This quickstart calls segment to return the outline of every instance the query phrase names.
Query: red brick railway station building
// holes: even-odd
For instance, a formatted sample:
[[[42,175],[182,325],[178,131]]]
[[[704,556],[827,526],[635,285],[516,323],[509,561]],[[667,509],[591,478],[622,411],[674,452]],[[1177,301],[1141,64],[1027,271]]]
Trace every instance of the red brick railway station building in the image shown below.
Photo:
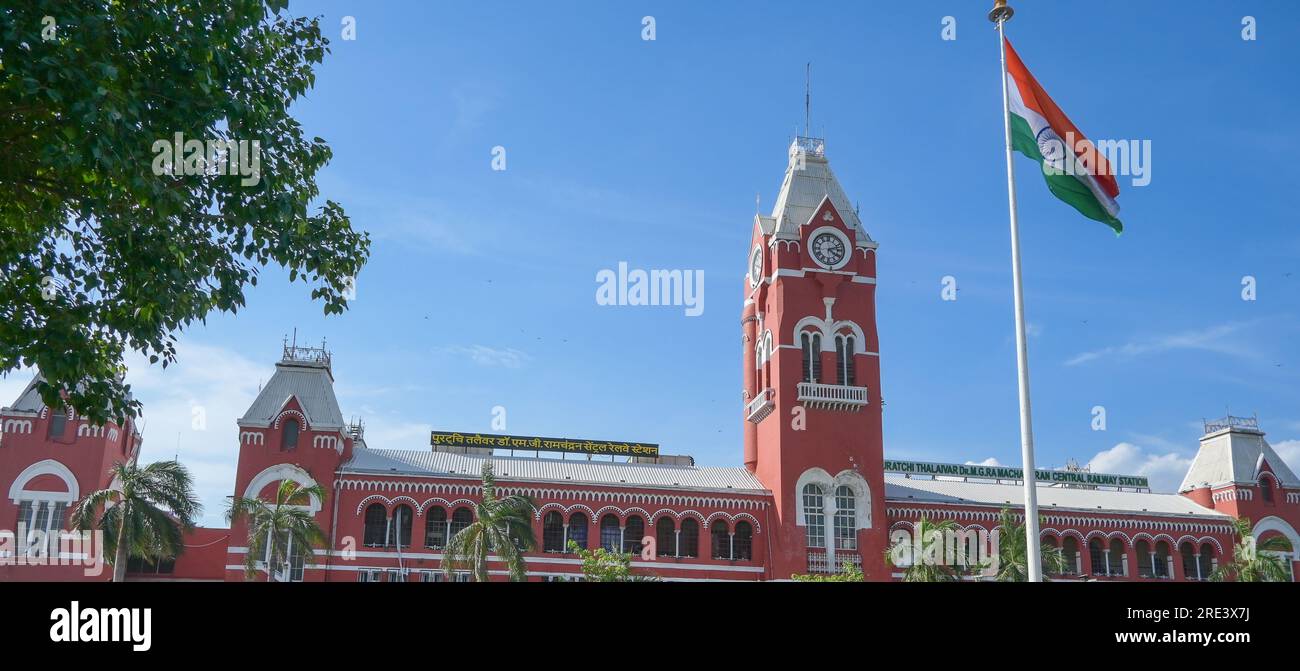
[[[541,547],[526,558],[531,581],[580,576],[580,559],[564,550],[569,542],[640,552],[643,539],[652,536],[657,557],[632,562],[635,570],[670,580],[781,580],[797,573],[834,573],[847,561],[876,581],[899,576],[883,559],[893,533],[910,531],[921,517],[953,520],[966,530],[994,530],[1002,507],[1016,508],[1024,496],[1014,473],[884,461],[880,370],[875,308],[877,248],[830,169],[821,139],[796,138],[772,215],[754,216],[741,313],[743,467],[697,467],[689,457],[645,456],[612,461],[582,455],[511,456],[485,448],[367,445],[361,426],[345,422],[334,392],[330,355],[323,350],[289,347],[239,425],[236,495],[270,497],[283,479],[320,484],[329,495],[307,505],[330,540],[328,548],[274,570],[281,579],[313,581],[436,581],[446,539],[473,519],[473,504],[481,495],[480,467],[490,457],[502,490],[532,496],[536,502],[535,531]],[[1062,548],[1068,567],[1057,579],[1137,580],[1203,580],[1233,552],[1233,519],[1250,518],[1255,538],[1281,535],[1290,541],[1293,576],[1300,547],[1300,481],[1265,440],[1256,422],[1231,418],[1208,427],[1178,494],[1151,493],[1139,485],[1043,482],[1038,489],[1043,538]],[[0,413],[0,531],[0,580],[108,580],[110,569],[89,577],[82,566],[27,563],[36,531],[66,537],[69,509],[85,493],[107,487],[112,463],[137,457],[142,437],[134,424],[93,426],[70,409],[46,407],[32,385]],[[231,529],[198,529],[187,537],[183,555],[162,565],[132,561],[130,580],[243,580],[248,530],[238,523]],[[505,580],[505,566],[494,561],[492,575]]]

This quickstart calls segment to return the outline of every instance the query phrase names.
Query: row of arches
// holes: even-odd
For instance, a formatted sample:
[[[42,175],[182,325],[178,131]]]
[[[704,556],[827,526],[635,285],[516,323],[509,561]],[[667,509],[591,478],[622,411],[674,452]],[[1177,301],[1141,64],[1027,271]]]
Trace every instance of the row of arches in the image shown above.
[[[597,518],[582,511],[570,512],[567,516],[557,509],[544,513],[541,524],[541,550],[550,553],[568,552],[570,541],[582,549],[590,549],[589,539],[594,536],[601,547],[609,551],[639,554],[643,549],[642,543],[647,534],[647,518],[635,512],[624,517],[612,512],[603,513],[593,530],[592,520]],[[365,507],[363,522],[363,545],[371,548],[412,547],[417,512],[410,504],[399,503],[391,508],[378,501]],[[701,557],[701,522],[693,517],[684,517],[679,521],[671,515],[658,516],[654,524],[655,551],[657,556],[676,557]],[[753,539],[755,526],[746,520],[715,519],[708,524],[709,534],[708,555],[711,559],[749,561],[753,558]],[[474,521],[473,509],[467,505],[450,508],[435,505],[424,509],[423,547],[435,550],[445,549],[447,542]]]
[[[1086,557],[1081,550],[1081,539],[1076,533],[1059,536],[1043,535],[1042,545],[1058,548],[1063,556],[1065,567],[1058,575],[1090,575],[1094,577],[1134,577],[1146,579],[1174,579],[1178,574],[1177,568],[1181,568],[1182,577],[1187,580],[1208,580],[1217,566],[1222,550],[1212,539],[1185,539],[1179,543],[1175,554],[1173,540],[1167,536],[1159,539],[1143,538],[1128,544],[1118,536],[1091,535],[1087,540]],[[1129,550],[1133,553],[1136,576],[1130,574]]]

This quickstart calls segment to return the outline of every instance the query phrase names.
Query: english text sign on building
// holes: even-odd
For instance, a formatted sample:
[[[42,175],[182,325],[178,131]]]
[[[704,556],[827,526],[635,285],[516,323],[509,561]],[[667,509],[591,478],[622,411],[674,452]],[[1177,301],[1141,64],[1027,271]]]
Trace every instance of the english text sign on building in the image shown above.
[[[1023,472],[1022,468],[971,464],[956,464],[886,460],[884,466],[886,472],[940,476],[979,478],[1006,480],[1023,480]],[[1072,471],[1044,470],[1036,470],[1036,476],[1039,482],[1054,484],[1069,484],[1147,489],[1149,485],[1147,477]]]
[[[435,447],[489,448],[536,451],[551,451],[588,454],[651,457],[657,457],[659,453],[658,444],[652,444],[527,436],[432,431],[431,444]]]

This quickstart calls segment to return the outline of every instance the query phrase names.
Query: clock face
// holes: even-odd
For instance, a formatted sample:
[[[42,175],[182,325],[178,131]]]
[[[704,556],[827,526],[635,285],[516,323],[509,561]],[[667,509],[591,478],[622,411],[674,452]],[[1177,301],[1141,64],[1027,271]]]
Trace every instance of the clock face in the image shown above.
[[[842,265],[846,258],[847,252],[847,245],[844,238],[832,229],[815,232],[811,239],[810,251],[814,259],[824,267],[835,269]]]
[[[752,254],[751,259],[750,278],[751,286],[757,286],[762,277],[763,267],[762,247],[756,246]]]

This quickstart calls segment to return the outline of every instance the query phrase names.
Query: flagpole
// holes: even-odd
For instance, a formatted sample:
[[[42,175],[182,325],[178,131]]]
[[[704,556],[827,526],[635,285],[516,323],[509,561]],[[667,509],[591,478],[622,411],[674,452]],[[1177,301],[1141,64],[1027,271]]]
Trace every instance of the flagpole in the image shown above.
[[[1012,138],[1010,121],[1004,25],[1015,12],[1004,0],[995,0],[995,7],[989,12],[989,20],[997,25],[1001,62],[1002,93],[1009,207],[1016,332],[1018,382],[1023,478],[1025,501],[1024,509],[1027,551],[1026,559],[1029,582],[1042,581],[1038,512],[1029,384],[1019,233],[1014,175]]]

